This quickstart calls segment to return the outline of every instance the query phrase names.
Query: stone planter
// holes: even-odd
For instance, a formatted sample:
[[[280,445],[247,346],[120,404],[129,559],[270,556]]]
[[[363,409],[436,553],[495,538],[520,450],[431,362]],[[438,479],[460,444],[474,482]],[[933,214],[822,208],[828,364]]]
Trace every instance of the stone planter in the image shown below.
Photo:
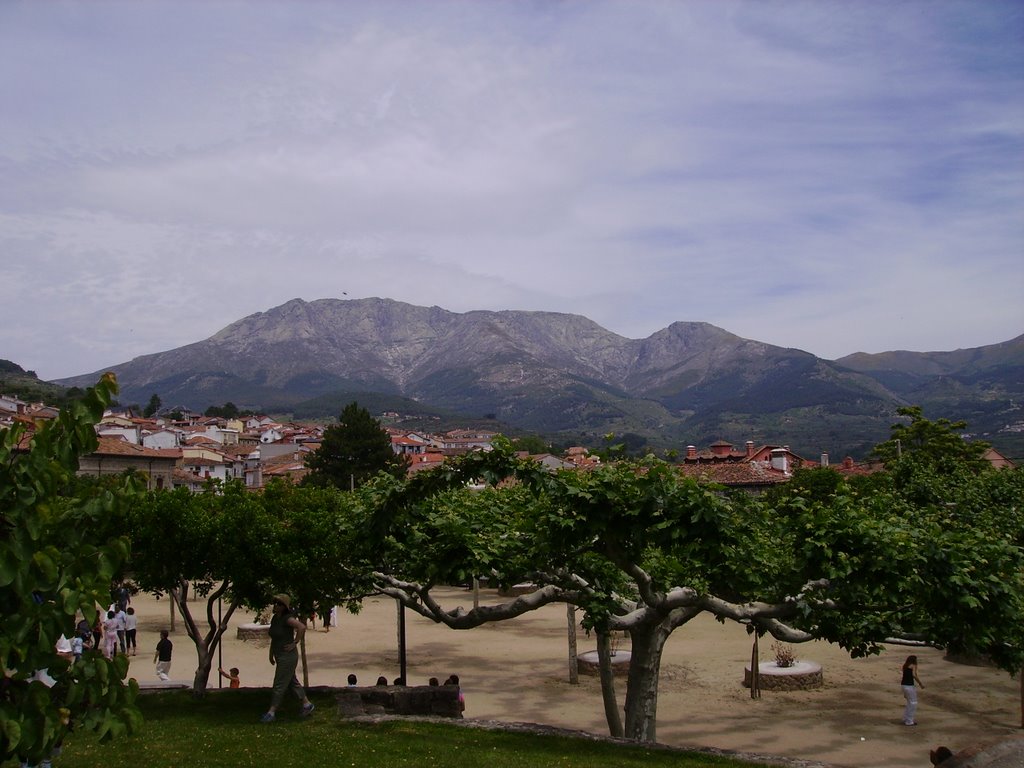
[[[758,664],[759,678],[759,685],[761,690],[808,690],[822,687],[823,683],[822,666],[816,662],[798,661],[789,667],[780,667],[773,661]],[[743,685],[747,688],[751,687],[751,668],[749,664],[745,666]]]
[[[236,632],[237,639],[248,641],[264,642],[269,643],[269,624],[246,623],[238,626]]]
[[[600,668],[598,650],[577,654],[577,669],[579,674],[600,677]],[[611,657],[613,674],[618,677],[628,675],[631,654],[630,650],[617,650]]]

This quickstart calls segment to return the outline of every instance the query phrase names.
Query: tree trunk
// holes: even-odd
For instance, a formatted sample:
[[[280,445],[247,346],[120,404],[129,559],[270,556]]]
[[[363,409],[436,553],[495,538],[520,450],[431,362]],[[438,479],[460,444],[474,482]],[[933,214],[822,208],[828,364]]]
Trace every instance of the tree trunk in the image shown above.
[[[657,624],[635,627],[630,630],[632,642],[630,663],[625,706],[625,722],[624,737],[641,742],[655,742],[658,692],[660,665],[664,645],[672,630],[670,623],[667,619]]]
[[[611,633],[598,631],[597,636],[600,678],[603,702],[610,735],[616,738],[621,738],[624,734],[622,721],[619,712],[615,689],[614,672],[611,657]]]
[[[188,582],[184,582],[170,591],[170,596],[178,608],[188,636],[194,643],[197,655],[197,666],[193,680],[193,695],[204,696],[209,684],[209,678],[213,662],[223,634],[238,603],[232,601],[224,615],[214,609],[225,593],[229,585],[226,581],[207,595],[206,614],[207,631],[203,633],[192,614],[187,601]]]

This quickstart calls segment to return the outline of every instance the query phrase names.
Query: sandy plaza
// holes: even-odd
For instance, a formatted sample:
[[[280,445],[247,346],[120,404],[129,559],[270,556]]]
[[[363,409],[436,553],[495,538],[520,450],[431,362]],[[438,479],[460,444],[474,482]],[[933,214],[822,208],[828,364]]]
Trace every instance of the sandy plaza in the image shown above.
[[[928,749],[944,744],[956,749],[1020,734],[1020,681],[994,668],[950,662],[939,650],[891,647],[878,656],[854,660],[839,648],[819,641],[793,647],[798,659],[820,663],[825,685],[809,691],[764,691],[757,701],[742,684],[745,665],[750,663],[751,641],[743,626],[702,616],[676,631],[667,644],[662,664],[658,710],[658,741],[676,746],[705,746],[815,760],[837,765],[912,768],[928,764]],[[567,611],[564,605],[551,605],[516,619],[464,631],[448,630],[406,610],[408,684],[425,685],[430,677],[460,676],[468,718],[545,724],[606,735],[598,678],[582,675],[575,686],[568,679]],[[319,621],[306,634],[309,685],[342,687],[349,673],[356,673],[360,685],[372,685],[381,674],[391,681],[399,675],[396,603],[389,598],[367,598],[359,615],[338,611],[336,625],[326,632]],[[273,675],[265,642],[237,639],[237,626],[253,621],[252,613],[235,611],[220,656],[223,668],[238,667],[243,687],[269,687]],[[153,656],[160,629],[170,628],[169,601],[140,593],[131,600],[139,618],[138,655],[131,658],[131,675],[143,683],[156,683]],[[922,683],[917,727],[902,726],[903,701],[899,687],[900,665],[909,652],[918,654]],[[170,638],[174,644],[171,680],[191,685],[197,656],[179,615]],[[437,590],[445,607],[472,606],[473,593],[460,587]],[[771,661],[772,638],[761,638],[761,661]],[[594,640],[578,632],[578,652],[594,650]],[[492,589],[480,591],[482,604],[502,600]],[[205,617],[205,600],[191,602],[197,618]],[[227,686],[227,680],[219,680],[215,664],[209,687]],[[620,703],[625,696],[625,679],[616,683]]]

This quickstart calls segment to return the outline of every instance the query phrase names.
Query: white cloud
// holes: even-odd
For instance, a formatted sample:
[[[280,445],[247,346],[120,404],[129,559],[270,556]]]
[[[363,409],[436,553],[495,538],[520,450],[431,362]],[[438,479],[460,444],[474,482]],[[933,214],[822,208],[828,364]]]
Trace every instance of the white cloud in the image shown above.
[[[291,299],[374,295],[451,309],[538,309],[582,313],[623,335],[643,337],[677,320],[706,320],[741,335],[834,357],[860,350],[953,348],[999,342],[1024,331],[1024,223],[1022,63],[1021,9],[1012,3],[634,2],[578,3],[257,2],[4,4],[0,9],[0,98],[14,107],[0,128],[0,252],[5,254],[0,354],[55,379],[204,338],[236,319]]]

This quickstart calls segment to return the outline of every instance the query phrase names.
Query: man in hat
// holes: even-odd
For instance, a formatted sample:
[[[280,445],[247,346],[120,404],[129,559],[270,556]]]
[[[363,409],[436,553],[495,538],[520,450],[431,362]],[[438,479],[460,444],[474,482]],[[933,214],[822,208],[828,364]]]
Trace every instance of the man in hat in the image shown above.
[[[292,612],[290,595],[282,594],[273,595],[273,612],[269,632],[271,643],[269,653],[270,664],[276,666],[271,704],[267,711],[261,718],[261,722],[270,723],[276,719],[276,710],[280,705],[287,691],[292,690],[302,703],[301,714],[304,718],[313,712],[314,706],[307,696],[296,675],[298,660],[298,646],[306,630],[306,625]]]

